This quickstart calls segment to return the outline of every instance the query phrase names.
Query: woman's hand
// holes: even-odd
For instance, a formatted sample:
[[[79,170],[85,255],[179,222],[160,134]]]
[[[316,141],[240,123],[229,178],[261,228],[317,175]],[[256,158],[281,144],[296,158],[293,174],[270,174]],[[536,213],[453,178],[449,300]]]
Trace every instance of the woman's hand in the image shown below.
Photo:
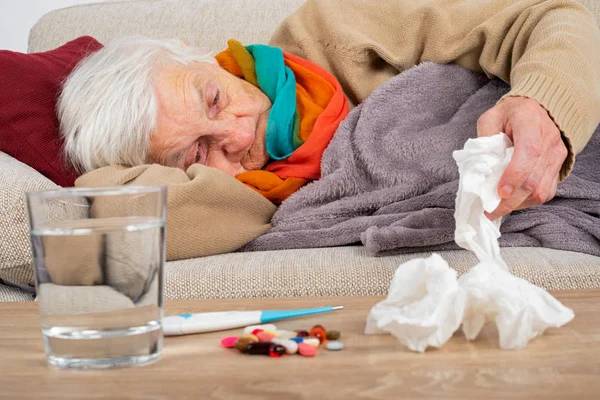
[[[496,210],[486,216],[492,220],[508,214],[515,210],[542,204],[552,199],[555,195],[561,168],[568,154],[568,150],[564,144],[559,130],[546,111],[537,101],[523,97],[507,97],[479,117],[477,128],[479,137],[484,136],[491,136],[501,132],[506,133],[513,142],[515,150],[512,159],[498,185],[498,192],[502,200]]]

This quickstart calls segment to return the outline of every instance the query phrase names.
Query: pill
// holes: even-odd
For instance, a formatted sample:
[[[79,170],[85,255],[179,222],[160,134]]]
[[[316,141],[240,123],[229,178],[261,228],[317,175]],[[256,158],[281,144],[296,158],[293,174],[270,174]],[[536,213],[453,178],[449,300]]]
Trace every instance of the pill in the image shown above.
[[[285,347],[279,344],[274,343],[273,342],[269,348],[269,356],[274,358],[278,358],[282,356],[286,351]]]
[[[317,349],[314,347],[304,343],[300,343],[298,346],[298,351],[300,355],[308,357],[315,356],[317,353]]]
[[[258,342],[258,338],[255,336],[250,334],[246,334],[239,338],[235,344],[235,348],[241,352],[245,352],[246,348],[249,343]]]
[[[274,343],[266,342],[250,342],[246,347],[244,352],[253,355],[270,355],[271,350],[270,349],[273,344]]]
[[[290,339],[296,337],[297,335],[297,333],[292,331],[280,330],[279,329],[276,333],[278,338],[286,339]]]
[[[257,329],[273,331],[277,331],[275,325],[271,324],[264,324],[262,325],[254,325],[245,327],[243,331],[243,335],[252,333],[253,330]]]
[[[344,347],[343,343],[338,341],[329,341],[326,346],[326,348],[327,350],[336,351],[342,350]]]
[[[318,338],[314,337],[305,337],[302,343],[312,346],[316,348],[319,347],[320,343],[321,343]]]
[[[298,345],[299,344],[294,341],[287,339],[276,338],[271,341],[276,344],[282,345],[285,349],[286,354],[296,354],[298,350]]]
[[[226,348],[231,348],[235,347],[235,343],[237,342],[239,338],[236,336],[229,336],[231,337],[226,337],[221,340],[221,346],[225,347]]]
[[[314,325],[312,329],[318,328],[319,329],[325,330],[326,332],[326,329],[322,326],[324,325],[316,324],[318,325]]]
[[[295,338],[290,338],[290,340],[295,342],[298,343],[302,343],[304,339],[303,337],[293,337]]]
[[[268,330],[263,330],[263,332],[269,334],[274,337],[278,337],[278,334],[276,332]]]
[[[257,329],[259,328],[255,329],[250,333],[256,336],[260,333],[264,331],[263,329]]]
[[[258,332],[255,336],[257,337],[259,341],[264,342],[272,342],[270,341],[276,337],[270,334],[265,331],[260,331],[262,332]]]
[[[298,331],[296,336],[299,337],[307,337],[309,336],[309,332],[304,330],[299,330],[301,331]]]
[[[330,331],[327,331],[327,340],[337,340],[341,337],[341,333],[339,331],[335,331],[334,330]]]
[[[327,335],[325,330],[321,327],[320,326],[316,326],[311,329],[310,336],[315,337],[319,340],[320,343],[323,343],[326,339]]]

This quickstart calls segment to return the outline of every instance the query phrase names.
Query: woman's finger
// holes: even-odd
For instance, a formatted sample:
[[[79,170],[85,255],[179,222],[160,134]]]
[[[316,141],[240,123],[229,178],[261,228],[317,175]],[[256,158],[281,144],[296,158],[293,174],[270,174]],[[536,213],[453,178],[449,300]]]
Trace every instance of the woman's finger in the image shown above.
[[[550,194],[550,187],[552,183],[554,170],[553,166],[549,167],[550,161],[548,161],[548,157],[551,153],[546,152],[542,157],[538,158],[536,163],[523,183],[514,191],[510,197],[503,199],[497,209],[488,216],[491,220],[504,216],[517,209],[523,208],[528,200],[537,201],[537,197],[544,197]]]
[[[477,137],[484,137],[496,135],[504,130],[504,122],[502,116],[502,112],[496,107],[490,109],[481,115],[477,122]]]
[[[534,121],[531,123],[520,118],[518,121],[513,121],[513,132],[514,154],[509,164],[499,182],[498,189],[499,196],[504,199],[509,199],[520,189],[519,197],[523,195],[523,191],[529,192],[528,196],[535,189],[535,185],[539,183],[543,175],[538,171],[532,175],[534,168],[544,153],[544,145],[541,133],[541,127]]]
[[[537,194],[533,194],[523,203],[517,209],[523,209],[543,204],[553,199],[556,193],[559,177],[559,172],[548,171],[540,184],[540,190]]]
[[[497,219],[509,214],[513,211],[520,208],[522,204],[523,204],[530,198],[531,192],[527,191],[520,187],[514,192],[512,196],[507,199],[502,200],[497,208],[491,213],[485,213],[489,220],[493,220]]]

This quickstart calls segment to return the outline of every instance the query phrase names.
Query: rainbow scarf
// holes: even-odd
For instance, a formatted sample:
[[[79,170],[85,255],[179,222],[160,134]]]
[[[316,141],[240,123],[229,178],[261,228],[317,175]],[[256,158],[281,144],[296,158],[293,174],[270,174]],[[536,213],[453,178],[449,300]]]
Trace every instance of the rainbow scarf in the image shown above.
[[[216,56],[217,61],[224,69],[258,87],[268,96],[272,103],[266,131],[266,149],[272,161],[262,170],[251,171],[238,175],[237,179],[262,194],[274,203],[278,204],[309,181],[321,178],[320,165],[322,154],[329,143],[339,124],[348,115],[348,103],[339,83],[334,77],[322,68],[302,58],[283,52],[279,48],[257,44],[246,46],[235,40],[228,40],[228,48]]]

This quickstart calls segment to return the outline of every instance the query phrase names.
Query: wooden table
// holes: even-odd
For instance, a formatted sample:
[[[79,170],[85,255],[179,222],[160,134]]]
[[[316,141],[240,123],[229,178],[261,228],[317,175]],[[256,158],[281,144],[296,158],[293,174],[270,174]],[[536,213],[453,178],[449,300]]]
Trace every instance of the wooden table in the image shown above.
[[[362,334],[369,309],[381,298],[370,297],[192,301],[172,301],[166,303],[166,314],[237,309],[270,309],[342,304],[346,309],[330,314],[278,322],[278,329],[302,329],[320,323],[329,328],[341,330],[346,349],[341,352],[320,351],[316,358],[290,356],[277,359],[261,356],[247,356],[219,346],[219,340],[226,333],[216,333],[166,338],[163,356],[158,362],[144,367],[99,371],[72,371],[55,369],[46,365],[35,303],[0,303],[0,398],[13,399],[242,399],[435,399],[600,399],[600,290],[554,292],[564,304],[573,308],[576,314],[574,321],[560,329],[552,329],[520,351],[499,350],[495,328],[488,325],[476,341],[468,342],[458,333],[441,349],[420,354],[409,351],[392,336],[367,336]]]

